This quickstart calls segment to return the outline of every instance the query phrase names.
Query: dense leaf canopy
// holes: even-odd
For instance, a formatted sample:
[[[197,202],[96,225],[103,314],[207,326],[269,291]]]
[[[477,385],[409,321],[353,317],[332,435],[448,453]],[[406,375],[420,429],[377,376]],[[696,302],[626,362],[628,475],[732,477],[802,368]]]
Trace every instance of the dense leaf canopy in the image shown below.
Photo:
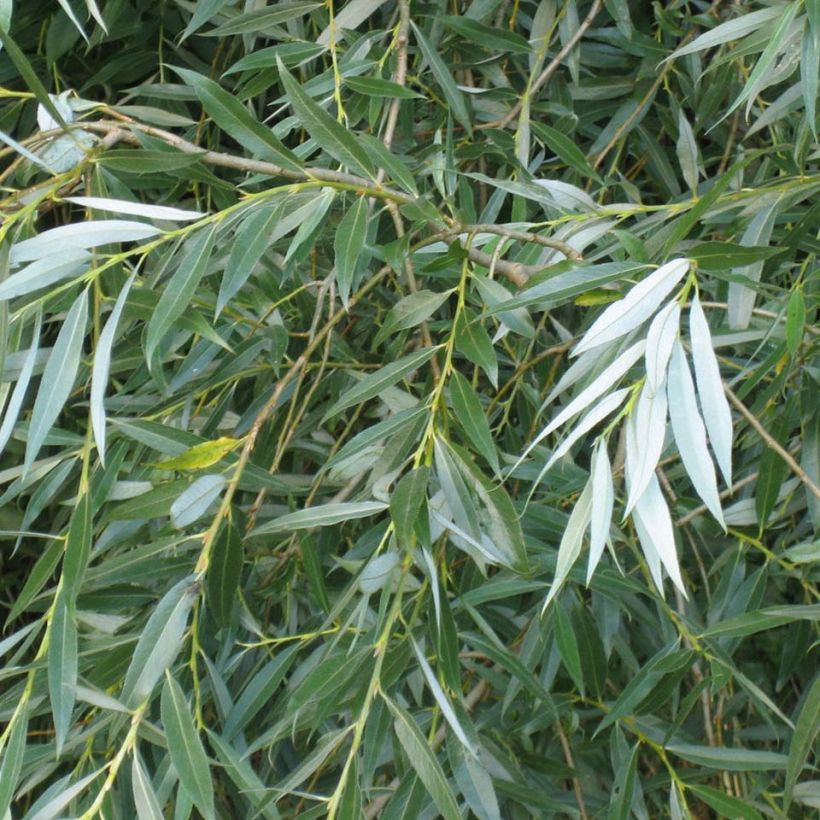
[[[0,0],[0,517],[3,633],[0,637],[0,818],[236,818],[804,817],[820,805],[814,742],[820,721],[817,656],[820,478],[816,309],[820,244],[820,147],[817,140],[820,1],[644,3],[637,0],[287,0]]]

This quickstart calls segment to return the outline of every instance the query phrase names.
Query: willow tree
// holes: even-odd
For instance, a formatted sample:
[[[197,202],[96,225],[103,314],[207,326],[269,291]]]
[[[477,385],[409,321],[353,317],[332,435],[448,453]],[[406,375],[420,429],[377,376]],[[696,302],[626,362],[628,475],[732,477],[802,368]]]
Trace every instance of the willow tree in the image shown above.
[[[817,671],[818,566],[817,261],[820,221],[817,117],[820,5],[816,0],[756,3],[535,0],[280,2],[221,0],[0,1],[0,490],[3,633],[0,637],[0,817],[429,818],[804,816],[820,804],[814,747],[820,701]]]

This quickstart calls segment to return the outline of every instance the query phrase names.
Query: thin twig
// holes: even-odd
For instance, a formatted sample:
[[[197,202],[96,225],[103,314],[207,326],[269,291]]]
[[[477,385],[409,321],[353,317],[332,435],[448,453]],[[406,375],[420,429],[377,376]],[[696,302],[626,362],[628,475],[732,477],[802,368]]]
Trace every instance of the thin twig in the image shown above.
[[[453,232],[474,234],[479,233],[489,233],[518,241],[536,244],[559,251],[564,254],[567,258],[579,261],[583,259],[582,254],[567,243],[530,232],[513,229],[503,225],[484,224],[475,224],[457,225],[453,227]]]
[[[759,476],[759,472],[754,472],[735,483],[733,486],[724,490],[719,494],[719,498],[723,500],[734,495],[739,490],[756,480]],[[695,518],[708,511],[708,507],[704,504],[702,504],[687,513],[675,522],[675,526],[679,528],[683,527]]]
[[[588,820],[588,814],[587,814],[580,781],[578,777],[575,764],[570,745],[559,719],[555,723],[566,764],[573,770],[572,783],[577,805],[578,805],[579,813],[582,820]]]
[[[797,462],[789,452],[780,445],[762,425],[754,415],[743,403],[728,385],[724,383],[724,391],[732,404],[750,424],[767,446],[777,454],[815,497],[820,499],[820,488]]]
[[[603,0],[595,0],[587,15],[556,56],[532,84],[527,93],[530,97],[535,95],[540,89],[552,76],[567,56],[578,43],[591,25],[603,6]],[[505,116],[498,120],[478,125],[478,129],[495,128],[505,128],[520,112],[523,106],[523,96],[516,103]]]
[[[397,53],[396,58],[396,68],[393,78],[393,82],[403,87],[406,81],[408,58],[407,54],[410,18],[409,0],[399,0],[398,4],[399,12],[399,25],[396,38]],[[388,113],[383,140],[385,147],[390,150],[395,132],[401,102],[401,98],[395,97],[392,102]]]

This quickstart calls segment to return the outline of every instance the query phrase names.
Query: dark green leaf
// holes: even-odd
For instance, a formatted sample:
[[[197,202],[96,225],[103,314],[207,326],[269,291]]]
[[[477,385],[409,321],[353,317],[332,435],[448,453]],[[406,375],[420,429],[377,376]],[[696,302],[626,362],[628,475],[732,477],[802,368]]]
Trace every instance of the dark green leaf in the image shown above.
[[[161,715],[171,759],[179,777],[181,785],[203,816],[208,820],[215,817],[213,786],[207,758],[183,691],[166,669],[165,681],[162,692],[161,703]]]

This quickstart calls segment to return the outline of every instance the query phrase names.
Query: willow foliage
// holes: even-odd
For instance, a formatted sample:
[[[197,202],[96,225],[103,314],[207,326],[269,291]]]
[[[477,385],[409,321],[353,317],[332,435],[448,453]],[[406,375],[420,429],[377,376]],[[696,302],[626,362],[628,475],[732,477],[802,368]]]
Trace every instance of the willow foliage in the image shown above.
[[[820,720],[817,644],[820,497],[816,305],[820,175],[817,117],[820,5],[816,0],[642,3],[631,0],[373,0],[268,2],[257,0],[0,0],[0,505],[3,631],[0,637],[0,818],[252,818],[805,817],[820,805],[815,739]]]

